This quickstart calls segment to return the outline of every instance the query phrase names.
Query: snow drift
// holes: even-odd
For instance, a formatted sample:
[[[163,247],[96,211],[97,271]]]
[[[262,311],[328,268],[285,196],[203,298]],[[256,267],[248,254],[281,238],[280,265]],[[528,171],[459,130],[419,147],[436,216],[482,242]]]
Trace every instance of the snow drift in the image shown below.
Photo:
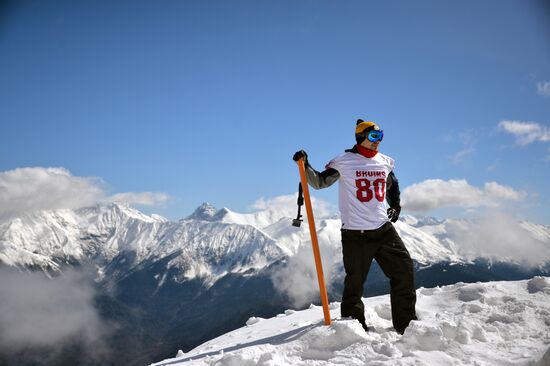
[[[389,300],[387,295],[365,299],[367,323],[373,327],[373,331],[366,334],[356,320],[339,318],[339,303],[331,303],[331,315],[334,320],[331,326],[323,326],[322,308],[313,305],[307,310],[297,311],[289,310],[271,319],[252,318],[241,328],[205,343],[187,353],[179,352],[177,357],[153,364],[157,366],[197,366],[201,365],[232,366],[258,365],[263,366],[288,365],[457,365],[530,365],[537,366],[550,365],[550,277],[535,277],[529,280],[511,282],[461,283],[443,287],[419,288],[417,307],[419,321],[413,321],[402,336],[392,330]]]

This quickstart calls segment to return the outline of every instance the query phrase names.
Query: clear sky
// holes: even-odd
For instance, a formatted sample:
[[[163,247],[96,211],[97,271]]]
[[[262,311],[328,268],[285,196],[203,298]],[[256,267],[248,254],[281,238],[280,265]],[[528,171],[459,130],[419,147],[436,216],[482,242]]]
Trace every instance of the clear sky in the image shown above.
[[[437,201],[414,203],[408,207],[429,215],[461,214],[503,202],[527,219],[550,225],[550,6],[544,0],[432,1],[59,1],[2,1],[0,11],[0,173],[26,167],[62,167],[75,177],[100,177],[109,194],[128,192],[157,192],[170,196],[162,204],[144,209],[175,219],[184,217],[204,201],[244,212],[258,199],[290,194],[297,190],[298,170],[291,158],[296,149],[306,149],[313,166],[321,170],[328,160],[354,144],[353,130],[357,117],[376,121],[386,133],[380,150],[396,159],[396,173],[403,191],[409,187],[409,203],[426,192]],[[326,201],[337,204],[337,189],[333,188],[315,194]],[[462,199],[485,202],[471,205],[456,200],[462,189],[468,193]]]

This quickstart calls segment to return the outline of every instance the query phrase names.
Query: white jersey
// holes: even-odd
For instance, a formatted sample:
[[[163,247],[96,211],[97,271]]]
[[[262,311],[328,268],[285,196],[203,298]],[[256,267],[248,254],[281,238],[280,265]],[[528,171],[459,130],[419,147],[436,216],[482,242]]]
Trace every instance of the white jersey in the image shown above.
[[[339,206],[342,223],[342,228],[356,230],[376,230],[388,221],[386,197],[386,179],[394,167],[394,160],[388,156],[378,153],[372,158],[368,158],[358,153],[348,152],[331,160],[326,167],[335,169],[340,173],[339,184]]]

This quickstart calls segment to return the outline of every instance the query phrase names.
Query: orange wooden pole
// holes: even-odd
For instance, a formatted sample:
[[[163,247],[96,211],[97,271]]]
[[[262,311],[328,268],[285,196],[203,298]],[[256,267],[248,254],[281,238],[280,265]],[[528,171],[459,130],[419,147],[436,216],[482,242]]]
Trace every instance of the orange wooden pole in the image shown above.
[[[330,313],[328,303],[328,298],[326,290],[322,265],[316,230],[315,225],[311,201],[309,193],[309,189],[305,172],[305,164],[303,159],[301,159],[297,162],[299,168],[302,187],[308,220],[312,243],[313,250],[315,261],[322,305],[323,309],[325,325],[330,325],[331,323]]]

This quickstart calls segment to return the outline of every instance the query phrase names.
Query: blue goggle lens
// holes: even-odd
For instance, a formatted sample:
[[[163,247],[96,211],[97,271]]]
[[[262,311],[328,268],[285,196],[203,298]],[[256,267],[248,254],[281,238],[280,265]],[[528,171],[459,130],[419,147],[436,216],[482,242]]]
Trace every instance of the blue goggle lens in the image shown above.
[[[372,130],[368,132],[367,139],[371,142],[373,142],[382,141],[383,137],[383,130]]]

